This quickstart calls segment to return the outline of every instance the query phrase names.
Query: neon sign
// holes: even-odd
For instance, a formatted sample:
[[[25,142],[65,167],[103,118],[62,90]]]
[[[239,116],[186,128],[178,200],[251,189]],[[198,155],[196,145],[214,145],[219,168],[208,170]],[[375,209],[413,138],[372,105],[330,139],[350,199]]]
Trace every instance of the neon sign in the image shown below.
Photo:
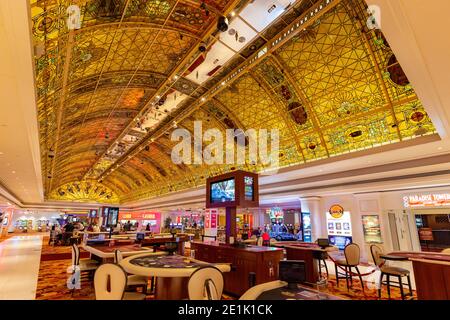
[[[410,208],[419,207],[435,207],[450,206],[450,194],[426,194],[424,195],[411,195],[403,197],[403,203],[405,208],[412,207]]]

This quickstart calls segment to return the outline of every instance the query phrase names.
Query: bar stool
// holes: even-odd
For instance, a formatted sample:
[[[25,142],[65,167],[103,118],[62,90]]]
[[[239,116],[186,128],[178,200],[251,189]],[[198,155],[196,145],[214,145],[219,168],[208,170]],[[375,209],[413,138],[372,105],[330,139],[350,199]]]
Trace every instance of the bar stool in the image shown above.
[[[344,275],[346,280],[347,288],[349,290],[349,279],[352,286],[352,277],[351,273],[352,267],[356,269],[358,276],[360,280],[363,292],[364,292],[364,285],[361,274],[358,268],[360,261],[360,249],[358,245],[354,243],[350,243],[344,248],[345,259],[340,259],[335,261],[335,267],[337,286],[339,286],[339,275]],[[338,266],[341,266],[345,268],[345,273],[338,273]]]
[[[371,245],[370,249],[374,263],[380,268],[381,272],[379,283],[388,285],[387,286],[389,300],[391,296],[390,287],[392,286],[401,288],[400,289],[402,299],[404,301],[406,296],[413,296],[410,278],[410,272],[409,270],[397,267],[385,265],[385,259],[380,257],[383,253],[381,248],[376,245]],[[405,294],[404,291],[404,285],[402,281],[402,277],[406,277],[409,290],[409,293]],[[390,279],[391,276],[398,278],[398,282],[391,282]],[[378,290],[378,297],[381,298],[381,286]],[[386,275],[387,281],[383,282],[384,275]],[[394,283],[394,285],[391,284]]]

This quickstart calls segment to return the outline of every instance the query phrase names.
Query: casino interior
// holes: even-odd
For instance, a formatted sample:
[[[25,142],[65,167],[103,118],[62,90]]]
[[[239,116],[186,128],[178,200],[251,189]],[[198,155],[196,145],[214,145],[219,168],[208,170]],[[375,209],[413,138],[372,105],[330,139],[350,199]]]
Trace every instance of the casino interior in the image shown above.
[[[446,0],[12,0],[0,0],[0,300],[450,300],[450,42],[445,39],[450,1]]]

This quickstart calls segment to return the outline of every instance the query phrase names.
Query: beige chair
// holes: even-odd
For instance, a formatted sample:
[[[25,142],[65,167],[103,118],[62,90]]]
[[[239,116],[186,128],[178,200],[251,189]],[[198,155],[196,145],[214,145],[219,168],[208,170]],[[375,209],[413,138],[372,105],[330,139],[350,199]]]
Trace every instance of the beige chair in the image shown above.
[[[95,294],[96,300],[145,300],[146,296],[147,295],[139,293],[131,292],[124,292],[127,285],[127,276],[125,271],[119,265],[107,263],[100,266],[95,273],[94,278],[94,284]]]
[[[72,246],[72,264],[73,266],[77,266],[80,268],[80,272],[91,272],[96,270],[99,264],[99,262],[95,260],[89,259],[80,259],[80,252],[78,247],[75,243]]]
[[[129,274],[128,276],[127,274],[127,289],[131,289],[137,287],[142,287],[143,291],[143,293],[147,293],[148,278],[143,276],[133,275]],[[114,253],[114,263],[119,264],[120,261],[123,260],[123,256],[121,251],[117,249],[116,249]]]
[[[390,289],[391,286],[399,287],[401,292],[402,299],[404,300],[407,295],[412,296],[412,290],[409,270],[393,266],[389,266],[385,264],[385,260],[381,258],[382,253],[383,254],[382,250],[379,246],[375,245],[371,245],[370,248],[371,254],[374,262],[380,269],[381,273],[379,281],[380,285],[385,284],[387,285],[388,297],[390,298],[391,294]],[[403,284],[402,280],[403,276],[407,278],[409,292],[408,294],[404,294]],[[398,278],[398,282],[391,282],[390,279],[391,276]],[[381,286],[378,290],[378,297],[381,298]],[[383,283],[383,278],[386,274],[387,281]]]
[[[257,240],[256,245],[259,246],[263,246],[263,238],[262,237],[258,237]]]
[[[255,300],[263,293],[267,291],[287,286],[288,284],[287,282],[278,280],[273,281],[265,283],[254,286],[248,289],[239,299],[240,300]]]
[[[354,243],[350,243],[345,247],[344,251],[345,259],[339,259],[335,261],[335,269],[337,286],[339,286],[339,275],[345,276],[346,281],[347,289],[349,289],[349,279],[352,286],[352,280],[353,276],[351,274],[352,272],[352,268],[355,268],[361,283],[362,289],[364,293],[364,285],[361,274],[358,268],[360,261],[360,249],[358,245]],[[341,273],[337,270],[339,266],[344,268],[345,273]]]
[[[443,250],[442,249],[441,253],[448,254],[450,254],[450,248],[447,248]]]
[[[220,300],[222,295],[224,284],[223,275],[221,271],[215,267],[209,266],[205,266],[207,267],[202,267],[193,272],[189,279],[188,284],[188,291],[190,300]]]

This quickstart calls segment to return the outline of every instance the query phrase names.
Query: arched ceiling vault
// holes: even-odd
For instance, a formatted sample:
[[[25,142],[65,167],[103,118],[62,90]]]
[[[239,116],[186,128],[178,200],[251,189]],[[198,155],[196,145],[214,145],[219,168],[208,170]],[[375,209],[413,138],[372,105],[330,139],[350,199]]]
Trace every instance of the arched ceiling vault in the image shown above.
[[[147,1],[139,7],[139,0],[80,0],[83,24],[81,29],[68,31],[59,15],[69,4],[68,0],[31,0],[34,39],[36,43],[36,76],[43,170],[47,198],[73,199],[74,194],[57,192],[89,181],[110,190],[109,197],[125,203],[203,185],[207,177],[237,169],[261,171],[267,167],[260,163],[177,165],[171,161],[171,150],[177,143],[169,138],[174,128],[185,128],[193,135],[195,121],[202,121],[203,129],[216,128],[224,133],[226,129],[278,129],[280,133],[280,167],[296,165],[435,133],[435,128],[380,30],[369,30],[365,23],[368,17],[364,0],[313,0],[297,1],[280,20],[262,32],[254,42],[255,50],[249,47],[242,50],[208,80],[200,84],[188,78],[192,67],[201,56],[197,49],[201,40],[211,45],[217,41],[216,23],[218,15],[242,8],[250,1],[208,0],[209,16],[199,5],[198,1],[184,0]],[[95,193],[91,196],[97,201],[104,196]],[[108,10],[101,4],[111,3]]]

